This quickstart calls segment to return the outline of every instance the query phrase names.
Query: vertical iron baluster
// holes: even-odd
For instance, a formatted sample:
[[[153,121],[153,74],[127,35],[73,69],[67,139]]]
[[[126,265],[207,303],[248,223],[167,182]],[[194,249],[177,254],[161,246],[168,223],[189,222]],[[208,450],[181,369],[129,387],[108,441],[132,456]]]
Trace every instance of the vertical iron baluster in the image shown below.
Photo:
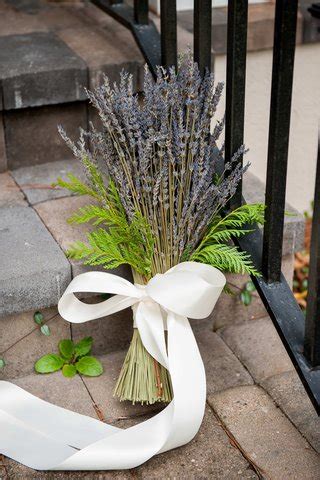
[[[248,0],[229,0],[228,5],[227,53],[226,92],[226,115],[225,138],[225,161],[230,162],[232,155],[243,145],[244,129],[245,94],[246,64],[247,29],[248,13]],[[242,183],[240,182],[236,192],[230,202],[230,207],[235,208],[241,204],[242,200]],[[242,158],[239,158],[238,162],[242,163]]]
[[[274,42],[271,98],[268,149],[268,156],[266,186],[266,220],[264,229],[263,250],[263,259],[262,268],[264,276],[269,283],[280,281],[284,217],[288,149],[290,124],[291,103],[295,47],[298,0],[276,0]]]
[[[211,0],[195,0],[194,3],[194,59],[198,64],[201,74],[203,75],[206,69],[211,70],[211,40],[212,18],[212,4]]]
[[[177,21],[176,0],[161,0],[161,50],[162,64],[164,67],[177,66]]]
[[[148,0],[134,0],[134,19],[136,23],[143,25],[148,24],[148,20],[149,2]]]
[[[308,290],[306,319],[305,330],[305,356],[309,359],[313,366],[320,366],[320,139],[319,137],[317,166],[315,188],[313,216],[309,267]]]

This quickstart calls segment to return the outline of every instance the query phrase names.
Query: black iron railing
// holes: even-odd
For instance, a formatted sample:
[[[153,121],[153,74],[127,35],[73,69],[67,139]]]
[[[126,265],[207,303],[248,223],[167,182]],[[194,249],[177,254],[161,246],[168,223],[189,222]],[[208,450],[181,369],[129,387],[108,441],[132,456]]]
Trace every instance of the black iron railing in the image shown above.
[[[289,134],[298,0],[276,0],[273,59],[266,187],[266,219],[263,236],[258,228],[242,239],[237,241],[240,248],[250,253],[257,268],[263,273],[263,277],[253,279],[262,300],[299,375],[319,415],[320,413],[320,159],[318,154],[310,261],[309,291],[306,319],[296,301],[290,288],[281,272],[281,267]],[[175,0],[161,0],[161,34],[159,34],[153,22],[148,18],[148,0],[135,0],[132,8],[121,1],[91,0],[99,7],[131,30],[138,45],[153,73],[157,65],[171,66],[177,64],[177,17]],[[229,161],[232,155],[243,143],[245,96],[248,0],[228,0],[228,22],[226,100],[225,160]],[[198,63],[201,71],[211,67],[211,0],[194,0],[194,58]],[[241,184],[230,206],[236,206],[243,202]],[[319,4],[313,4],[314,16],[319,16]]]

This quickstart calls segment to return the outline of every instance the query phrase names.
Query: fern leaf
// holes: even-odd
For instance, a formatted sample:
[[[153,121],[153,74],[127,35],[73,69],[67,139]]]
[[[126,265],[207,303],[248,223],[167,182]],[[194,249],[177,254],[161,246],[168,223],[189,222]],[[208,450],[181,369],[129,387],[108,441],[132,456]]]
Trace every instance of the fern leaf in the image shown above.
[[[215,231],[209,231],[209,232],[206,236],[204,244],[219,243],[224,243],[228,242],[232,240],[232,238],[238,238],[250,232],[252,232],[252,229],[243,229],[229,228],[231,229],[227,229]]]
[[[124,227],[127,223],[126,220],[122,219],[113,210],[107,206],[103,208],[98,205],[90,204],[82,207],[68,219],[68,223],[73,224],[80,224],[92,222],[92,224],[96,226],[101,224],[105,224],[106,226],[121,225]]]
[[[99,199],[99,196],[95,190],[84,183],[72,174],[70,172],[67,176],[69,180],[69,182],[64,180],[60,177],[58,178],[56,183],[52,185],[57,185],[79,195],[88,195]]]
[[[226,272],[245,274],[246,273],[251,275],[260,276],[260,273],[255,268],[251,260],[249,255],[244,252],[242,252],[236,248],[238,247],[220,244],[212,244],[214,245],[209,245],[203,248],[198,252],[196,252],[191,256],[190,260],[208,264]]]

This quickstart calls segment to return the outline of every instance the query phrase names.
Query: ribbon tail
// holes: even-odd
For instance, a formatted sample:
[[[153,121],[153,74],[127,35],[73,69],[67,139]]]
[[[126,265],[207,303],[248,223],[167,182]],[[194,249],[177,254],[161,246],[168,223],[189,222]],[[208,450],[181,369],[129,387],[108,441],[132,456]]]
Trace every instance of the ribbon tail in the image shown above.
[[[163,452],[178,447],[187,443],[195,436],[199,429],[204,415],[206,398],[206,379],[204,365],[199,351],[198,346],[189,322],[187,318],[169,312],[167,320],[168,324],[168,346],[169,368],[171,376],[174,394],[173,405],[174,403],[174,410],[171,431],[166,443],[162,447],[161,452]]]

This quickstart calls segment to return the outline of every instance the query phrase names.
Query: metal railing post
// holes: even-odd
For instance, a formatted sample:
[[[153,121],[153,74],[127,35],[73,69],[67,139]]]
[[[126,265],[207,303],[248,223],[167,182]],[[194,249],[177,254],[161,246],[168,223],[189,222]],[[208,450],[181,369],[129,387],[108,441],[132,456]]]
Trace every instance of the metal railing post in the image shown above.
[[[262,272],[268,283],[280,281],[281,270],[282,250],[284,219],[287,168],[290,122],[293,74],[295,47],[298,0],[276,0],[276,7],[274,42],[271,99],[270,112],[266,190],[266,210],[263,243],[263,253]]]
[[[228,5],[227,55],[226,90],[226,113],[225,136],[225,162],[230,162],[233,154],[243,145],[244,137],[245,88],[246,76],[247,31],[248,11],[248,0],[229,0]],[[230,208],[234,208],[242,204],[242,182],[240,182],[236,192],[230,202]],[[237,160],[242,164],[242,156]]]
[[[311,239],[309,268],[308,285],[307,307],[305,329],[305,354],[313,366],[320,366],[320,137],[318,143],[318,153],[316,175],[313,214]]]

